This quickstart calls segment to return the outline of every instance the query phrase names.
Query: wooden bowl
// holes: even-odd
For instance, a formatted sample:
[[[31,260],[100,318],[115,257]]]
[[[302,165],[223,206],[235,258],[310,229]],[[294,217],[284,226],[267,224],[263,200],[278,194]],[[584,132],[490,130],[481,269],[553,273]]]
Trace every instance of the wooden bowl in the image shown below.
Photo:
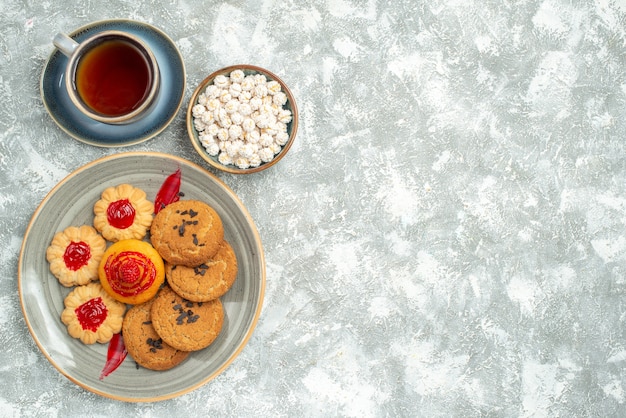
[[[284,82],[275,74],[265,69],[251,65],[234,65],[215,71],[203,80],[198,86],[194,92],[190,100],[187,112],[186,120],[188,133],[193,146],[202,158],[211,166],[221,171],[236,174],[248,174],[258,172],[266,169],[276,164],[287,154],[295,139],[298,125],[298,112],[295,100],[290,90]],[[286,124],[288,139],[271,161],[266,162],[262,162],[257,166],[252,166],[245,168],[241,168],[234,164],[222,164],[218,158],[219,154],[211,156],[200,140],[200,136],[201,132],[197,130],[194,122],[193,107],[199,104],[199,99],[202,93],[206,90],[208,86],[213,84],[216,77],[221,75],[228,76],[235,70],[242,70],[245,76],[259,74],[264,75],[268,81],[275,81],[279,83],[281,90],[287,97],[287,101],[281,108],[291,111],[291,121]]]

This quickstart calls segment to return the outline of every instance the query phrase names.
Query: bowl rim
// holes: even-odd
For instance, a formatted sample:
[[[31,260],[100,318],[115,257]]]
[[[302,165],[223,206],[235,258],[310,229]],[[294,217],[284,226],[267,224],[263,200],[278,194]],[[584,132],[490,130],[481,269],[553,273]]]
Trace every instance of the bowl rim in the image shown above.
[[[292,92],[283,80],[274,73],[264,68],[255,65],[247,64],[237,64],[221,68],[211,73],[199,83],[192,95],[187,108],[186,117],[187,132],[190,140],[194,148],[203,159],[213,167],[221,171],[233,174],[249,174],[259,172],[271,167],[280,161],[290,149],[296,137],[299,119],[298,110],[295,99]],[[280,84],[282,90],[286,95],[291,108],[292,117],[291,126],[291,131],[287,142],[273,160],[255,167],[244,169],[239,168],[233,165],[225,165],[220,163],[208,154],[202,145],[200,144],[198,131],[194,128],[192,110],[196,103],[199,95],[205,90],[207,85],[218,75],[227,74],[238,69],[246,71],[259,73]]]

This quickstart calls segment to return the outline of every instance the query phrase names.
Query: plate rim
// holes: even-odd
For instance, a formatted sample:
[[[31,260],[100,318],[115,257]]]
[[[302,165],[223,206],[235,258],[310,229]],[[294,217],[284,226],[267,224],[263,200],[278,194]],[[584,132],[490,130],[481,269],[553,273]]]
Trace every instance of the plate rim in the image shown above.
[[[31,216],[23,236],[18,259],[17,272],[17,288],[22,315],[32,338],[40,352],[57,371],[78,386],[88,391],[110,399],[134,403],[162,401],[175,398],[191,392],[206,384],[222,373],[239,355],[244,349],[255,330],[262,311],[266,285],[266,267],[265,256],[259,232],[249,212],[241,200],[226,183],[204,168],[197,164],[181,157],[165,153],[152,151],[134,151],[108,155],[89,162],[72,171],[54,186],[41,201]],[[253,232],[254,239],[258,248],[258,256],[261,262],[260,271],[260,291],[258,297],[258,303],[248,330],[240,343],[223,364],[211,374],[192,385],[181,390],[158,396],[138,398],[126,397],[110,393],[83,383],[64,371],[49,354],[37,336],[27,314],[23,291],[22,274],[25,248],[27,240],[35,222],[39,217],[45,205],[56,192],[68,181],[93,167],[106,162],[125,158],[140,157],[154,157],[170,159],[181,164],[190,166],[205,173],[229,194],[241,209]]]
[[[161,126],[153,132],[131,141],[127,140],[109,144],[88,139],[69,130],[65,125],[61,124],[57,117],[51,111],[45,96],[44,79],[51,61],[56,54],[61,52],[55,46],[48,56],[43,66],[39,79],[39,88],[41,100],[48,114],[60,129],[72,138],[80,142],[93,146],[105,148],[124,147],[136,145],[147,141],[155,137],[164,131],[176,117],[179,113],[185,98],[187,86],[187,76],[185,63],[182,55],[175,42],[162,30],[153,25],[146,22],[126,18],[117,19],[105,19],[94,21],[79,27],[68,33],[68,36],[73,37],[79,33],[96,27],[111,24],[129,24],[142,26],[157,34],[162,37],[173,46],[178,56],[181,65],[183,81],[179,102],[171,116],[163,121]]]

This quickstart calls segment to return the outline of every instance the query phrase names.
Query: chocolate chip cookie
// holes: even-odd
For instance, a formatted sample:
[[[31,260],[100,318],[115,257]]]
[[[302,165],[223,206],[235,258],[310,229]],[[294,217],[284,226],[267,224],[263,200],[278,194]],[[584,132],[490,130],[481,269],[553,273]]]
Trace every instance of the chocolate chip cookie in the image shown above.
[[[169,345],[181,351],[196,351],[207,347],[216,339],[220,332],[224,321],[224,310],[221,302],[218,298],[208,302],[190,302],[177,294],[168,286],[162,288],[154,300],[151,309],[152,324],[157,334]]]
[[[225,239],[217,252],[211,259],[195,267],[189,267],[178,265],[166,264],[166,271],[167,282],[176,293],[190,301],[199,302],[207,302],[223,295],[230,289],[236,278],[238,269],[237,264],[237,259],[234,250]]]
[[[216,254],[223,240],[224,230],[220,216],[212,207],[203,202],[195,200],[182,200],[168,205],[157,213],[152,223],[150,231],[152,244],[162,257],[170,264],[194,267],[199,265],[211,258]]]
[[[133,306],[125,315],[122,326],[122,333],[125,345],[129,354],[139,365],[152,370],[168,370],[179,364],[188,356],[189,352],[178,350],[165,343],[157,333],[152,325],[151,313],[151,309],[154,299],[145,303]]]

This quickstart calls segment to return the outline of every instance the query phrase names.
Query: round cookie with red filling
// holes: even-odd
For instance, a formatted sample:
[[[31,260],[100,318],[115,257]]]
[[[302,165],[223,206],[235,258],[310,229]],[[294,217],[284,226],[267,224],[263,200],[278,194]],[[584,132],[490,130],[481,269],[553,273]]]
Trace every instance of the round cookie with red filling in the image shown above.
[[[106,242],[92,226],[84,225],[79,227],[71,226],[62,231],[55,234],[46,252],[46,258],[49,263],[50,270],[63,286],[68,287],[86,284],[98,278],[98,266],[106,248]]]
[[[141,304],[153,298],[164,281],[164,262],[156,250],[147,242],[134,239],[128,239],[119,241],[111,245],[105,252],[101,260],[98,271],[101,285],[110,296],[123,303],[132,304]]]
[[[167,344],[181,351],[196,351],[207,347],[216,339],[220,332],[224,321],[224,313],[221,301],[217,299],[207,302],[191,302],[178,295],[171,288],[164,286],[153,301],[151,311],[152,325],[157,333]]]
[[[67,326],[69,335],[80,340],[85,344],[104,343],[109,342],[115,333],[119,333],[122,327],[123,317],[126,310],[126,305],[117,301],[109,296],[99,283],[95,282],[76,287],[64,299],[64,309],[61,315],[62,322]]]
[[[109,187],[102,192],[101,197],[94,205],[94,226],[102,235],[106,239],[114,242],[125,239],[140,239],[145,236],[152,222],[154,208],[152,203],[146,199],[146,193],[140,189],[128,184],[121,184],[114,187]]]
[[[201,264],[208,260],[216,254],[223,240],[224,230],[220,216],[212,207],[203,202],[195,200],[182,200],[170,204],[161,209],[154,218],[150,231],[150,237],[153,246],[166,261],[171,264],[193,267]]]
[[[166,264],[165,271],[168,284],[176,293],[190,301],[199,302],[206,302],[218,298],[226,293],[232,286],[236,278],[238,269],[236,255],[231,245],[224,239],[216,254],[209,260],[195,267],[189,267],[178,265]]]
[[[189,352],[178,350],[165,343],[153,328],[151,317],[151,309],[154,299],[145,303],[134,306],[128,310],[124,317],[122,329],[125,345],[129,355],[141,366],[151,370],[167,370],[181,363],[188,356]]]

